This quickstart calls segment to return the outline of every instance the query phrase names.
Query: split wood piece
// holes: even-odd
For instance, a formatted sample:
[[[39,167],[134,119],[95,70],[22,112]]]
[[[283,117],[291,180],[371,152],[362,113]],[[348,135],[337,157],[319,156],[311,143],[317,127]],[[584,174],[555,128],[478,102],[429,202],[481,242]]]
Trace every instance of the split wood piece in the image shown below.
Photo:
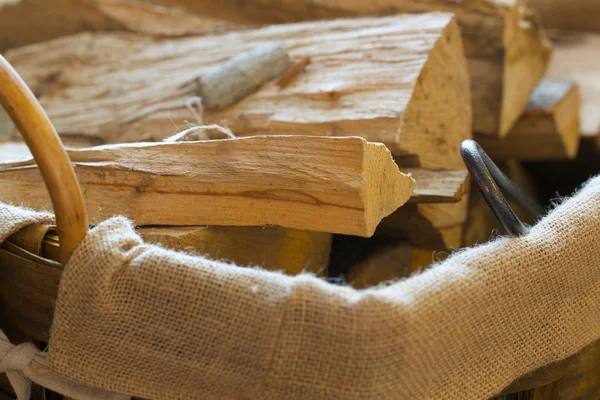
[[[600,2],[596,0],[529,0],[530,7],[539,11],[544,25],[548,28],[552,28],[579,31],[593,31],[600,32],[600,25],[598,22],[600,19]]]
[[[258,136],[249,138],[195,142],[169,143],[142,143],[104,146],[95,148],[70,150],[69,154],[84,192],[86,205],[92,221],[96,223],[114,215],[126,215],[138,225],[200,225],[251,226],[274,225],[305,230],[371,236],[380,221],[408,200],[414,188],[414,180],[400,171],[385,146],[354,137],[336,138],[293,136]],[[37,169],[31,166],[16,167],[10,163],[0,174],[0,195],[5,202],[27,205],[36,209],[50,209],[49,199]]]
[[[407,242],[401,242],[394,245],[385,246],[379,249],[367,258],[351,268],[346,278],[347,283],[357,289],[362,289],[388,283],[403,278],[407,278],[414,272],[425,268],[437,261],[442,261],[443,257],[439,257],[440,254],[430,250],[415,248]]]
[[[328,233],[306,231],[277,227],[241,227],[197,226],[188,227],[180,226],[170,226],[164,227],[154,226],[152,227],[138,227],[137,232],[147,243],[158,244],[168,249],[202,255],[212,259],[235,263],[239,266],[260,267],[269,270],[278,270],[290,275],[308,272],[323,276],[329,263],[332,235]],[[39,254],[52,260],[57,260],[59,244],[58,236],[51,233],[38,242],[42,249]],[[10,237],[11,243],[16,244],[15,239],[18,233]]]
[[[226,227],[210,226],[208,227],[141,227],[136,230],[147,243],[158,243],[165,247],[175,250],[188,251],[214,259],[232,262],[240,266],[257,266],[270,270],[280,270],[290,275],[294,275],[304,272],[310,272],[322,276],[328,267],[332,235],[328,233],[306,231],[277,227]]]
[[[450,169],[430,170],[426,169],[409,167],[400,169],[403,173],[411,176],[415,181],[415,188],[409,200],[410,203],[452,203],[460,201],[467,194],[470,187],[470,175],[466,169],[460,169],[456,170]],[[226,128],[216,125],[199,126],[188,129],[164,140],[166,142],[196,141],[235,138],[234,134]],[[31,163],[31,154],[25,144],[21,142],[6,142],[0,144],[0,153],[2,157],[0,168],[7,168],[10,164],[23,166]],[[66,147],[69,151],[75,147]]]
[[[279,41],[295,63],[310,57],[311,64],[287,86],[281,87],[274,81],[265,84],[256,92],[222,111],[204,111],[204,123],[226,125],[238,136],[265,134],[296,134],[316,136],[362,136],[371,141],[384,142],[394,154],[416,156],[421,168],[463,168],[458,149],[462,140],[471,136],[471,105],[468,73],[458,26],[451,14],[430,14],[312,22],[275,26],[212,37],[154,41],[134,35],[104,34],[87,34],[55,40],[39,46],[9,52],[8,58],[35,91],[41,92],[40,99],[57,129],[63,137],[83,135],[99,138],[109,143],[161,140],[197,121],[199,99],[193,82],[206,71],[262,44]],[[53,77],[39,69],[37,64],[60,75]],[[70,52],[79,62],[68,64]],[[42,90],[50,84],[52,90]]]
[[[410,203],[452,203],[460,201],[464,195],[468,193],[470,181],[470,175],[466,169],[454,170],[433,170],[414,168],[402,168],[402,172],[409,174],[415,179],[416,184],[415,189],[410,199]]]
[[[543,79],[531,95],[526,111],[509,134],[503,138],[495,138],[483,135],[475,137],[479,143],[494,160],[506,160],[511,158],[528,161],[571,159],[575,157],[579,148],[580,136],[580,93],[576,84],[568,81],[561,80]]]
[[[77,33],[84,31],[128,31],[161,37],[209,34],[244,28],[243,26],[217,18],[193,15],[182,10],[150,4],[146,2],[133,0],[52,0],[22,0],[5,3],[0,2],[0,51]]]
[[[581,92],[581,133],[583,137],[598,137],[600,133],[600,90],[600,71],[597,67],[600,63],[600,34],[583,34],[562,32],[555,34],[554,51],[553,56],[548,68],[547,78],[564,79],[577,83]]]
[[[393,237],[407,239],[413,246],[433,250],[445,251],[458,249],[462,247],[463,227],[467,219],[468,202],[469,196],[465,196],[458,202],[454,203],[408,204],[400,208],[382,221],[376,233],[378,236]]]
[[[226,0],[218,2],[206,0],[152,0],[156,3],[183,6],[190,11],[198,14],[221,18],[239,23],[276,23],[306,20],[339,18],[346,16],[359,16],[440,11],[455,13],[460,26],[471,77],[474,121],[475,131],[496,136],[505,136],[520,116],[527,103],[529,95],[543,74],[550,54],[550,47],[534,14],[524,7],[521,0],[483,0],[461,1],[435,0],[384,0],[375,2],[327,0],[254,0],[242,2],[234,0]]]

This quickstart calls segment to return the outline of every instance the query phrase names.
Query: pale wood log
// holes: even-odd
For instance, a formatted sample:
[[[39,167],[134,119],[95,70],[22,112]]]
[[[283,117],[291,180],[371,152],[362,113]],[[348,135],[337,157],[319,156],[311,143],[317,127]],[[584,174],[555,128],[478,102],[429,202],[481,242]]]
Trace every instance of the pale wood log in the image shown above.
[[[85,194],[85,202],[92,221],[98,222],[114,215],[126,215],[140,225],[216,225],[259,226],[270,224],[299,229],[370,236],[382,218],[406,202],[414,189],[414,180],[400,171],[385,146],[368,142],[361,138],[330,138],[295,136],[260,136],[251,138],[179,143],[142,143],[104,146],[96,148],[68,150]],[[0,195],[5,202],[22,203],[37,209],[49,208],[48,198],[36,168],[9,164],[0,174]]]
[[[327,233],[306,231],[277,227],[225,227],[211,226],[209,227],[140,227],[137,231],[147,243],[158,243],[165,247],[176,250],[188,251],[214,259],[232,262],[240,266],[259,267],[271,270],[279,270],[291,275],[295,275],[305,271],[321,275],[326,271],[329,261],[332,235]]]
[[[467,195],[470,187],[470,175],[466,169],[447,169],[433,170],[410,167],[400,169],[405,174],[410,175],[415,181],[415,186],[408,203],[422,204],[427,203],[452,203],[457,202]],[[235,138],[232,132],[226,128],[216,125],[194,127],[163,140],[166,142],[195,141]],[[31,154],[25,144],[21,142],[6,142],[0,144],[0,153],[2,157],[2,163],[0,163],[0,169],[8,167],[12,164],[22,166],[30,164],[32,159]],[[68,151],[76,148],[67,146]]]
[[[493,0],[450,1],[444,0],[385,0],[374,2],[362,1],[312,0],[254,0],[242,2],[231,0],[217,2],[205,0],[153,0],[157,3],[183,6],[187,9],[200,15],[207,15],[241,23],[278,23],[304,20],[336,18],[347,16],[392,14],[397,13],[418,13],[436,11],[451,12],[455,14],[460,25],[471,76],[475,131],[502,136],[507,134],[520,115],[527,103],[528,96],[544,73],[550,51],[549,45],[534,15],[518,0],[497,1]]]
[[[227,125],[237,136],[264,134],[293,134],[331,136],[362,136],[372,141],[384,142],[396,155],[417,155],[420,168],[463,168],[458,149],[460,142],[471,135],[471,106],[468,75],[458,27],[450,14],[428,14],[315,22],[275,26],[212,37],[158,41],[134,35],[100,34],[84,34],[10,52],[9,57],[32,87],[42,93],[39,97],[62,136],[83,135],[100,138],[107,142],[160,140],[186,127],[187,121],[196,123],[191,101],[198,99],[192,82],[206,71],[264,43],[279,41],[295,62],[309,56],[311,64],[288,85],[283,88],[272,82],[225,110],[204,112],[204,122]],[[75,57],[78,63],[69,63]]]
[[[22,0],[0,3],[0,51],[85,31],[128,31],[157,36],[171,36],[202,35],[244,28],[243,26],[217,18],[193,15],[182,10],[158,6],[141,1],[129,0]]]
[[[585,137],[597,137],[600,133],[600,89],[600,72],[598,68],[600,61],[600,34],[591,33],[586,34],[555,32],[553,36],[555,50],[547,71],[547,77],[557,79],[563,79],[572,81],[578,84],[581,92],[581,134]]]
[[[494,160],[506,160],[512,158],[527,161],[572,159],[576,156],[580,141],[580,94],[578,86],[570,81],[547,79],[543,79],[531,95],[527,108],[511,132],[505,138],[496,138],[484,135],[475,136],[477,141]]]
[[[600,3],[596,0],[529,0],[530,7],[538,10],[541,16],[543,24],[548,28],[552,28],[579,31],[593,31],[600,32],[600,25],[598,22],[600,18]]]

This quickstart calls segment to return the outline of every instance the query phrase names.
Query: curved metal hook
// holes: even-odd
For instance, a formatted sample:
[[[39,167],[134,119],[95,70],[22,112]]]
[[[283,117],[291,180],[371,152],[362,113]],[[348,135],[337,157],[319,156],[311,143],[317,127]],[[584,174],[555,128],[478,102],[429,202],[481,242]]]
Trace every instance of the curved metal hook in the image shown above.
[[[473,140],[468,139],[462,142],[461,147],[461,154],[467,168],[473,177],[476,184],[488,205],[509,235],[514,237],[522,235],[528,232],[529,228],[518,218],[502,193],[500,189],[506,192],[509,197],[536,217],[541,216],[544,212],[544,208],[535,200],[503,174],[493,161],[489,157],[481,147]]]

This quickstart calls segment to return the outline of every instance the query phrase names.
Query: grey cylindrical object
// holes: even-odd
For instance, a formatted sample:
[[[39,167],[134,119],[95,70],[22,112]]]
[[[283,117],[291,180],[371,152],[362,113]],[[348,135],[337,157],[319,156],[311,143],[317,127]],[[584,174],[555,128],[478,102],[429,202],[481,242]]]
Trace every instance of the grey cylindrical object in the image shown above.
[[[290,68],[293,63],[289,56],[279,43],[271,42],[260,46],[250,51],[241,54],[224,63],[212,68],[198,79],[198,89],[204,107],[210,109],[221,109],[229,106],[244,97],[258,90],[264,83],[277,77]]]

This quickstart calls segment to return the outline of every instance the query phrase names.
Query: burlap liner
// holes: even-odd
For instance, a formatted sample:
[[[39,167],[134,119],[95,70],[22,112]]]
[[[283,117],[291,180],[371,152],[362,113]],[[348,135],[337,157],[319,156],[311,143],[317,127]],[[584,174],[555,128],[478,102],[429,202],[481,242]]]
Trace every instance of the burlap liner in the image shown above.
[[[6,373],[12,386],[19,400],[28,400],[31,393],[31,383],[33,382],[62,394],[76,399],[95,400],[125,400],[131,397],[107,392],[103,390],[86,387],[78,383],[59,375],[48,367],[47,354],[39,350],[32,343],[25,343],[17,345],[11,344],[5,334],[0,329],[0,373]],[[0,243],[13,234],[30,225],[53,224],[54,218],[53,214],[37,212],[28,209],[0,203]]]
[[[153,399],[435,399],[482,399],[490,397],[518,377],[541,366],[566,358],[600,337],[600,178],[593,179],[576,197],[567,200],[525,236],[517,239],[504,238],[457,254],[437,266],[410,278],[387,286],[362,291],[331,285],[311,275],[291,276],[194,257],[144,244],[126,218],[115,218],[102,223],[87,236],[67,267],[62,278],[50,345],[50,364],[57,372],[85,384]]]

